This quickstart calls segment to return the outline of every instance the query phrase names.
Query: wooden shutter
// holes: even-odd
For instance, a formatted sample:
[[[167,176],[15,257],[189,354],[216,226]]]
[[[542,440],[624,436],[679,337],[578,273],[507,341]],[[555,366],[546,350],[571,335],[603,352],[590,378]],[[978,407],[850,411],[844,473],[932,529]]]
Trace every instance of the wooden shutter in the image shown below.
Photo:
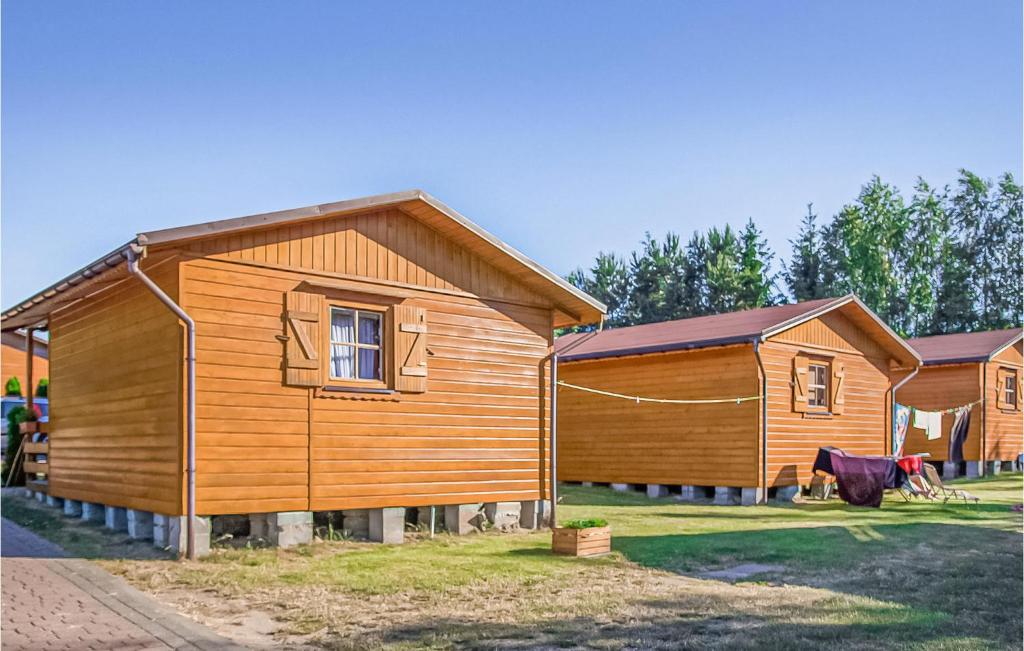
[[[1017,395],[1015,410],[1021,410],[1024,406],[1021,401],[1024,394],[1021,387],[1021,375],[1020,371],[1013,371],[1012,373],[1015,380],[1015,384]]]
[[[323,295],[304,292],[293,291],[285,293],[285,310],[283,315],[285,340],[284,373],[284,383],[288,385],[314,387],[322,385],[322,360],[326,347],[321,345],[322,331],[320,321],[322,317],[324,300]]]
[[[1008,407],[1005,398],[1005,387],[1007,374],[1006,369],[998,368],[996,372],[996,407],[999,409],[1007,409]]]
[[[845,387],[844,383],[845,373],[845,367],[842,361],[834,360],[831,366],[832,375],[831,382],[831,414],[842,414],[845,406]]]
[[[393,388],[399,392],[422,393],[427,391],[427,351],[426,347],[427,331],[426,312],[425,308],[403,305],[394,305],[391,310],[393,357]]]
[[[808,412],[808,358],[797,355],[793,359],[793,411],[798,412]]]

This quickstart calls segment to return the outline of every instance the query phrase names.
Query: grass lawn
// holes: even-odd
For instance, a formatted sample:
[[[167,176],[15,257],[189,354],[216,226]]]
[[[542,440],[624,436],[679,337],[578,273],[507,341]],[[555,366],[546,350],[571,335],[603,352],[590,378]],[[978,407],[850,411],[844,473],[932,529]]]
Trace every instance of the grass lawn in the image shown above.
[[[613,526],[613,555],[591,560],[553,557],[547,533],[502,534],[494,532],[460,538],[443,535],[394,547],[352,542],[323,542],[295,550],[225,549],[197,563],[168,561],[141,544],[101,545],[110,538],[95,525],[72,523],[51,509],[20,498],[4,497],[3,515],[36,529],[76,553],[99,559],[104,567],[225,633],[263,627],[264,637],[248,642],[338,648],[741,648],[818,648],[839,643],[846,649],[903,648],[940,649],[1020,648],[1023,619],[1021,515],[1010,508],[1021,502],[1022,482],[1020,473],[958,484],[982,498],[980,507],[906,502],[894,495],[879,510],[850,507],[838,502],[755,507],[720,507],[678,503],[672,499],[650,500],[640,493],[615,493],[605,488],[564,487],[560,518],[602,517]],[[701,573],[752,563],[775,566],[775,570],[736,580],[701,579]]]

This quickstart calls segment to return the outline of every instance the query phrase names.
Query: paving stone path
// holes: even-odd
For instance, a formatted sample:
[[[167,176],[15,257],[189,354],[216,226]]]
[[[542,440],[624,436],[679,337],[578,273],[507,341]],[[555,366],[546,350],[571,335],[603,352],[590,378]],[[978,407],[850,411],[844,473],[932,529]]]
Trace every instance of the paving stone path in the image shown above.
[[[59,547],[6,519],[0,519],[0,583],[2,587],[2,645],[4,650],[89,650],[244,649],[164,606],[93,564],[81,559],[72,559]]]

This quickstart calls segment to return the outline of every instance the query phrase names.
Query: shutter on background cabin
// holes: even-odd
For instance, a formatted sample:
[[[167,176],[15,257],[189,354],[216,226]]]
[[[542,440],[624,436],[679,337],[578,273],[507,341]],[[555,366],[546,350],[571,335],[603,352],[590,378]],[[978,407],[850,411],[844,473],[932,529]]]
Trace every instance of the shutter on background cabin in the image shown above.
[[[284,332],[286,338],[284,363],[285,385],[313,387],[322,386],[322,357],[325,353],[325,347],[321,347],[321,317],[323,310],[323,295],[293,291],[285,293]]]
[[[842,414],[845,406],[845,367],[843,362],[837,360],[832,363],[831,393],[831,414]]]
[[[1021,374],[1018,370],[1014,375],[1016,382],[1015,381],[1016,386],[1017,398],[1015,409],[1020,411],[1024,406],[1022,403],[1022,395],[1021,378]]]
[[[1004,369],[998,368],[996,376],[996,405],[997,409],[1006,409],[1010,406],[1006,403],[1005,396],[1005,389],[1007,373]]]
[[[399,392],[422,393],[427,391],[427,352],[426,347],[427,331],[426,312],[425,308],[402,305],[395,305],[391,308],[392,316],[393,367],[394,389]]]
[[[808,412],[808,359],[798,355],[793,358],[793,411],[798,412]]]

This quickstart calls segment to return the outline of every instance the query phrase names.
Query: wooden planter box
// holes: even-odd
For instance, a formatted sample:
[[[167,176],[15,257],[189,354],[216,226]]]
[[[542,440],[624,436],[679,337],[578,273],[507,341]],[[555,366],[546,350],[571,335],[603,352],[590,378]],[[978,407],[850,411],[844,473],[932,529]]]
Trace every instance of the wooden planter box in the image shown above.
[[[19,427],[21,434],[29,434],[39,432],[41,423],[38,421],[27,421],[19,423]]]
[[[583,557],[599,555],[610,553],[611,549],[611,530],[610,526],[583,529],[554,528],[552,538],[552,548],[554,553]]]

